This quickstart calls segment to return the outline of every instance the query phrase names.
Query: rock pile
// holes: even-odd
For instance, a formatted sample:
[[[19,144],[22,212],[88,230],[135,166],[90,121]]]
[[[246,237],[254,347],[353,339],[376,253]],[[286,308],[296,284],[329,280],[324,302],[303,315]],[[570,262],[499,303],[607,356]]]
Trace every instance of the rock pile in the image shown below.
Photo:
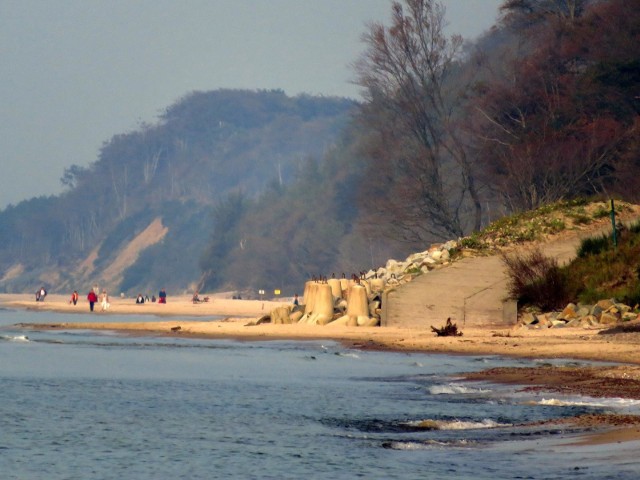
[[[605,299],[598,302],[594,305],[586,305],[569,303],[562,311],[536,314],[530,312],[526,312],[521,315],[519,319],[519,325],[524,327],[534,329],[571,327],[584,328],[609,326],[624,322],[635,320],[638,318],[638,314],[634,312],[634,308],[618,302],[614,299]]]
[[[451,263],[451,252],[458,249],[458,242],[452,240],[442,244],[435,244],[425,251],[412,254],[403,261],[399,261],[392,259],[388,260],[385,266],[377,269],[366,272],[364,279],[370,279],[377,278],[382,280],[390,286],[409,282],[416,275],[426,273],[432,270],[444,267]]]

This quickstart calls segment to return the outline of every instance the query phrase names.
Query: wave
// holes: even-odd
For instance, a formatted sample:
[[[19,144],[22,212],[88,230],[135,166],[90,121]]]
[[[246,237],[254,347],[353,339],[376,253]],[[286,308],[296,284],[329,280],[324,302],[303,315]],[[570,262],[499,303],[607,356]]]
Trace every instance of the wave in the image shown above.
[[[490,393],[490,390],[486,389],[470,387],[465,385],[453,383],[450,383],[446,385],[434,385],[428,388],[429,393],[433,395],[449,395],[472,394],[481,394]]]
[[[383,443],[381,447],[396,450],[406,450],[410,451],[417,450],[425,450],[437,448],[456,447],[460,448],[473,446],[476,443],[465,439],[459,439],[461,440],[447,441],[428,440],[422,441],[388,441]]]
[[[575,406],[599,408],[629,408],[640,407],[640,400],[627,399],[623,398],[600,398],[582,397],[579,399],[558,399],[554,398],[546,399],[544,398],[538,401],[531,402],[536,405],[547,406],[555,406],[562,407]]]
[[[359,355],[355,353],[351,353],[335,352],[334,355],[344,357],[359,359],[360,357]]]
[[[512,426],[512,424],[500,423],[490,419],[485,419],[481,421],[442,420],[423,419],[422,420],[407,422],[408,425],[418,428],[423,428],[427,430],[462,430],[483,429],[487,429]]]
[[[0,340],[15,342],[30,342],[29,338],[25,335],[17,335],[13,336],[9,335],[0,335]]]

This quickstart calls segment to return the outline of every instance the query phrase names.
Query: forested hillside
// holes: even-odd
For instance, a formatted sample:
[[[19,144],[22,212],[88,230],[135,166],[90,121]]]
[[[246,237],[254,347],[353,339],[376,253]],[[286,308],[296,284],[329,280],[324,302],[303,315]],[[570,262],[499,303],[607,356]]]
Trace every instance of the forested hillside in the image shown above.
[[[191,93],[166,109],[156,124],[141,126],[138,130],[114,136],[102,146],[98,159],[87,167],[69,166],[61,179],[68,189],[61,196],[33,199],[7,208],[0,213],[0,289],[7,291],[32,290],[42,282],[51,290],[83,289],[94,283],[136,294],[137,290],[152,292],[162,287],[183,291],[200,278],[199,259],[213,231],[212,207],[232,193],[253,199],[270,184],[283,186],[301,175],[310,159],[321,158],[335,143],[347,123],[354,102],[346,99],[300,96],[292,98],[279,91],[219,91]],[[146,230],[156,218],[166,230]],[[123,248],[136,238],[137,247],[123,253]]]
[[[0,212],[0,291],[32,290],[44,282],[50,289],[82,288],[96,282],[130,294],[166,288],[175,292],[198,288],[247,292],[278,289],[291,296],[311,276],[351,274],[427,247],[430,243],[467,235],[503,215],[575,197],[616,197],[632,202],[640,201],[640,0],[504,0],[498,24],[473,44],[445,34],[446,10],[435,0],[392,1],[390,24],[372,24],[363,34],[363,53],[354,62],[354,81],[362,87],[363,101],[306,96],[288,97],[281,91],[221,91],[191,93],[168,108],[157,123],[107,140],[97,160],[86,168],[69,166],[61,180],[69,188],[62,196],[29,200]]]

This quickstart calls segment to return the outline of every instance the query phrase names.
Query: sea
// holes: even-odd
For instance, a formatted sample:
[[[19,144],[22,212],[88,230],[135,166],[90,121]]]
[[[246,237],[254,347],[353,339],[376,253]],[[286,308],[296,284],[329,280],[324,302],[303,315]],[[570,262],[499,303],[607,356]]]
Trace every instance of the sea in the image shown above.
[[[5,479],[426,479],[635,479],[640,477],[639,441],[590,446],[575,445],[585,433],[567,425],[532,425],[546,419],[601,412],[640,413],[640,403],[630,400],[564,396],[547,392],[527,392],[518,386],[462,381],[462,373],[495,367],[540,365],[550,360],[521,360],[492,356],[459,356],[353,350],[333,341],[237,341],[126,334],[110,331],[23,329],[16,324],[95,321],[89,314],[68,315],[42,312],[0,310],[0,478]],[[138,321],[147,317],[107,315],[101,321]],[[569,360],[553,360],[555,364],[576,363]]]

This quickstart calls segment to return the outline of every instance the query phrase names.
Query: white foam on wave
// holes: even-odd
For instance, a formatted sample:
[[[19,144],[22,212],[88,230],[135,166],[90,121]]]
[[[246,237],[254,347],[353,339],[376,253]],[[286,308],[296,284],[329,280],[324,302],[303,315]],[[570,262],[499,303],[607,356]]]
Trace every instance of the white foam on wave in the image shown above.
[[[389,442],[386,446],[389,448],[396,450],[405,450],[409,451],[420,450],[424,450],[447,447],[467,447],[473,444],[466,439],[456,440],[457,441],[447,442],[432,440],[427,440],[423,442],[407,442],[397,441]]]
[[[16,342],[30,342],[29,338],[25,335],[18,335],[14,336],[9,335],[5,336],[0,336],[0,339],[7,341]]]
[[[346,357],[358,359],[360,358],[360,356],[354,353],[346,353],[338,352],[335,354],[342,357]]]
[[[461,430],[486,429],[511,426],[512,424],[500,423],[490,419],[484,419],[480,421],[442,420],[437,420],[426,419],[422,420],[406,422],[413,427],[422,427],[433,430]]]
[[[479,422],[463,421],[453,420],[455,421],[445,421],[441,422],[440,430],[456,430],[479,429],[485,429],[503,427],[511,426],[511,424],[502,424],[490,419],[485,419]]]
[[[453,383],[450,383],[446,385],[435,385],[428,388],[429,393],[433,395],[448,395],[471,394],[479,394],[490,393],[490,390],[479,388],[470,387],[465,385]]]
[[[640,400],[620,398],[603,398],[581,397],[577,399],[560,399],[552,398],[546,399],[544,398],[534,403],[538,405],[547,406],[556,406],[561,407],[574,406],[578,406],[598,408],[636,408],[640,407]]]

